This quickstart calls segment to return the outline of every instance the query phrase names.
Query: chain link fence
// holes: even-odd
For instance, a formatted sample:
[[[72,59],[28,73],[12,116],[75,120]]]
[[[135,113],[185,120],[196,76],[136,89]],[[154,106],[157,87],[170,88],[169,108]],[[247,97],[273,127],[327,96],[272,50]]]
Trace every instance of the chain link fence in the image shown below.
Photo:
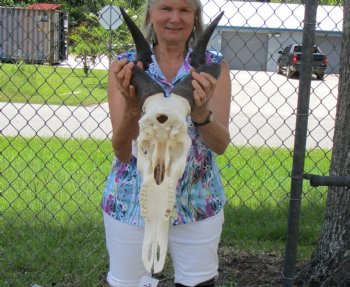
[[[31,15],[26,9],[16,16],[6,8],[1,8],[0,37],[3,41],[0,45],[0,173],[1,207],[0,286],[106,286],[105,277],[108,266],[100,204],[103,189],[113,156],[111,144],[111,129],[107,99],[107,70],[113,54],[130,48],[130,38],[123,27],[111,30],[104,28],[96,13],[89,19],[75,19],[68,29],[72,16],[59,10],[34,10]],[[299,79],[298,72],[292,74],[288,67],[278,66],[280,53],[287,47],[302,42],[304,6],[295,4],[244,2],[216,0],[202,1],[206,23],[220,11],[226,12],[208,49],[221,52],[231,68],[232,94],[230,125],[231,144],[226,153],[218,158],[227,197],[226,217],[220,252],[219,286],[280,286],[286,235]],[[330,165],[339,76],[342,22],[342,8],[338,6],[318,6],[315,43],[328,58],[328,66],[322,79],[314,74],[312,79],[305,173],[327,175]],[[321,231],[327,193],[327,188],[313,188],[304,182],[298,249],[298,264],[300,268],[310,257]],[[170,259],[161,275],[159,286],[172,286],[172,271]],[[21,25],[11,25],[10,20],[15,22]],[[136,16],[140,12],[131,10]]]

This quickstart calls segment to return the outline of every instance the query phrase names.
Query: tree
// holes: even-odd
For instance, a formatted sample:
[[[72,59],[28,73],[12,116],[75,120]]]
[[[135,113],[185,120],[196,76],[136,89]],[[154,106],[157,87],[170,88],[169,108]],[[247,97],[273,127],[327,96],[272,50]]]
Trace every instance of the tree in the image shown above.
[[[106,56],[110,59],[121,52],[129,49],[132,44],[132,38],[125,24],[123,24],[113,31],[107,30],[99,24],[97,13],[90,13],[84,18],[76,23],[79,23],[70,29],[67,39],[71,54],[76,56],[76,58],[81,60],[83,64],[83,69],[86,75],[89,73],[91,66],[95,64],[97,58],[101,56]],[[137,13],[131,9],[127,9],[127,11],[133,18],[137,18]],[[119,0],[121,6],[125,6]]]
[[[344,187],[329,187],[323,229],[317,246],[313,253],[308,266],[301,272],[300,277],[305,286],[350,286],[350,188]],[[333,151],[330,170],[330,175],[341,176],[350,176],[350,80],[350,0],[344,0],[344,13],[343,32],[339,86],[339,98],[338,96],[335,130],[333,142]]]

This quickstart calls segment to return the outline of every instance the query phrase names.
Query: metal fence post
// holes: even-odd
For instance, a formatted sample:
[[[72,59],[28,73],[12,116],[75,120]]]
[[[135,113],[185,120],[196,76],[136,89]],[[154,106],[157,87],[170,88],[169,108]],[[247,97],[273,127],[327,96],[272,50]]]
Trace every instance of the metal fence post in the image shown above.
[[[303,40],[303,46],[301,58],[302,68],[300,72],[300,76],[296,124],[294,147],[293,164],[291,179],[290,202],[288,220],[288,227],[286,239],[285,262],[284,269],[282,274],[283,278],[283,286],[293,286],[295,278],[295,269],[297,253],[297,248],[300,212],[305,157],[306,151],[306,145],[310,96],[310,91],[312,76],[313,50],[315,33],[315,26],[317,10],[317,0],[306,0],[305,5]]]

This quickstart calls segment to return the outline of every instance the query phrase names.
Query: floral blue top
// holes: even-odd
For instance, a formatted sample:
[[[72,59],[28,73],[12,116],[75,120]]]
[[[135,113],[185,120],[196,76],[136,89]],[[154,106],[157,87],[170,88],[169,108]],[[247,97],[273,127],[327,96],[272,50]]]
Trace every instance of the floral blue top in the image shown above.
[[[188,155],[186,167],[182,177],[177,184],[176,195],[176,201],[171,221],[173,225],[183,224],[201,220],[216,215],[223,207],[226,200],[216,160],[216,154],[212,151],[202,142],[197,127],[196,129],[189,118],[188,121],[189,125],[188,132],[192,142]],[[114,157],[111,170],[108,176],[106,186],[103,194],[102,207],[105,212],[120,221],[132,225],[145,225],[140,213],[139,194],[141,183],[141,176],[137,169],[137,159],[134,154],[131,160],[125,164]],[[183,64],[179,70],[176,77],[171,81],[167,80],[160,69],[155,58],[147,71],[148,74],[161,85],[168,96],[169,96],[174,84],[185,76],[190,72],[189,55],[191,51],[188,51]],[[118,59],[126,58],[130,61],[135,61],[135,51],[133,50],[118,56]],[[221,58],[213,53],[206,52],[207,62],[220,62]]]

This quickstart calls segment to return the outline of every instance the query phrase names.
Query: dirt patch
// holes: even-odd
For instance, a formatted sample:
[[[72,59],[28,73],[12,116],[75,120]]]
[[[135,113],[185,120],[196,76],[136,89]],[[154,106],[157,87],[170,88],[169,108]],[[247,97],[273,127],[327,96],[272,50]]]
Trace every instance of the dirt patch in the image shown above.
[[[281,272],[283,269],[283,258],[273,254],[261,254],[257,255],[242,253],[238,254],[231,248],[223,246],[219,248],[219,256],[220,260],[219,273],[219,278],[216,287],[246,287],[281,286],[282,283],[281,278]],[[168,264],[167,268],[161,273],[156,276],[160,281],[158,285],[160,287],[173,287],[172,265]]]
[[[218,286],[222,285],[225,286],[249,286],[253,287],[264,286],[281,286],[281,272],[283,268],[283,258],[277,256],[272,254],[255,255],[249,254],[240,254],[238,255],[228,249],[219,249],[220,262]]]

